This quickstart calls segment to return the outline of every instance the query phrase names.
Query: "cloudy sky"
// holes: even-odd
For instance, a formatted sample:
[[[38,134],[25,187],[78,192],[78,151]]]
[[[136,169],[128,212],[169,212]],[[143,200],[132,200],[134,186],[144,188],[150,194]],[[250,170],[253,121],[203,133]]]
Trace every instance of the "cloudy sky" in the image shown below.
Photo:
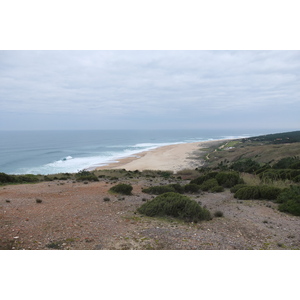
[[[233,128],[281,130],[300,130],[300,51],[113,51],[19,51],[0,51],[0,130],[39,129],[124,129],[139,128],[143,129],[200,128]]]

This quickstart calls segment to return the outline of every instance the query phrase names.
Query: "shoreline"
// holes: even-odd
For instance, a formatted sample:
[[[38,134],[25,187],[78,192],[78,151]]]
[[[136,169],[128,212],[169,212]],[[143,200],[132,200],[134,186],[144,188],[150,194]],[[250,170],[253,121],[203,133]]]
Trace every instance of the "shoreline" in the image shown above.
[[[87,169],[90,170],[121,169],[125,169],[128,171],[133,171],[137,170],[141,171],[146,170],[152,170],[171,171],[176,172],[184,169],[195,168],[204,165],[204,160],[199,158],[202,149],[222,142],[232,140],[230,139],[221,139],[219,140],[204,141],[188,143],[183,143],[168,145],[145,151],[139,152],[134,156],[124,157],[102,166],[97,166]]]

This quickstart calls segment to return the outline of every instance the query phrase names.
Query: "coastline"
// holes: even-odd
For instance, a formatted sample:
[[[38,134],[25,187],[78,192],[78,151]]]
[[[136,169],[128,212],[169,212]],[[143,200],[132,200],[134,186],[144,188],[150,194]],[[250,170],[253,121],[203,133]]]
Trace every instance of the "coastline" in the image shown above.
[[[204,160],[199,158],[202,149],[222,142],[232,140],[230,139],[221,139],[219,140],[203,141],[199,142],[175,144],[159,147],[151,150],[138,153],[133,157],[133,156],[121,158],[117,161],[115,161],[106,165],[93,167],[93,170],[114,169],[125,169],[128,171],[133,171],[137,170],[141,171],[146,170],[154,170],[171,171],[176,172],[181,170],[203,166]]]

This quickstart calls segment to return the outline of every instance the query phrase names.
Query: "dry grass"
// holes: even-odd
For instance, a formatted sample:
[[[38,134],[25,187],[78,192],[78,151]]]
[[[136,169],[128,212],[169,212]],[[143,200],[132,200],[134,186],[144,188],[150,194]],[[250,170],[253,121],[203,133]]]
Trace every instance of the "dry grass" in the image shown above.
[[[241,176],[247,185],[256,186],[262,185],[266,185],[283,189],[284,188],[289,188],[291,184],[296,184],[288,180],[284,181],[283,180],[273,181],[264,181],[260,180],[259,176],[252,174],[246,173],[242,173]]]
[[[300,143],[285,144],[275,145],[274,144],[268,145],[263,145],[259,143],[255,144],[241,143],[236,143],[233,149],[226,149],[229,147],[225,146],[221,149],[218,148],[217,151],[213,151],[208,154],[210,166],[215,167],[220,163],[226,159],[229,163],[245,158],[251,158],[260,163],[274,163],[285,157],[294,156],[299,155]]]
[[[196,178],[199,177],[199,172],[197,170],[191,169],[186,169],[178,171],[176,175],[180,176],[184,179],[186,179],[191,180]]]

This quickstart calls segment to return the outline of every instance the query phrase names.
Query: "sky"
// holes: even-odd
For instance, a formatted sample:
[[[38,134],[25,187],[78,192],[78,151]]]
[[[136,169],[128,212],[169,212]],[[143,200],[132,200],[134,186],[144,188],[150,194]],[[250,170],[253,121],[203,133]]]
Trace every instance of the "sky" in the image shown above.
[[[205,50],[191,51],[142,51],[24,51],[20,50],[12,51],[0,51],[0,130],[69,129],[177,129],[220,128],[271,129],[296,130],[300,129],[300,51],[209,51]]]

